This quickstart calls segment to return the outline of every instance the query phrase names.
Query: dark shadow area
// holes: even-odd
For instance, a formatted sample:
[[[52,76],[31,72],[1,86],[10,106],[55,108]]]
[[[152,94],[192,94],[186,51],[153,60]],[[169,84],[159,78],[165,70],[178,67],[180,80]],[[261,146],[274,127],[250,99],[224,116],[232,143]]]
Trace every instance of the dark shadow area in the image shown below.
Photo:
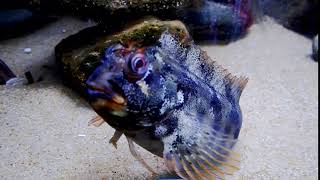
[[[11,79],[16,77],[16,76],[11,70],[5,62],[3,62],[0,58],[0,85],[5,85],[7,81]]]
[[[259,0],[260,6],[263,14],[267,15],[275,19],[279,23],[285,27],[309,38],[313,38],[317,34],[319,33],[319,21],[318,16],[319,8],[319,4],[317,0],[294,0],[290,1],[286,0]]]
[[[57,20],[57,17],[50,16],[44,15],[25,9],[6,9],[4,10],[0,10],[0,40],[3,40],[18,37],[23,35],[27,35],[32,33],[36,30],[48,24]]]
[[[160,174],[157,178],[160,180],[164,179],[177,180],[182,180],[178,175],[174,175],[167,172],[167,173]]]

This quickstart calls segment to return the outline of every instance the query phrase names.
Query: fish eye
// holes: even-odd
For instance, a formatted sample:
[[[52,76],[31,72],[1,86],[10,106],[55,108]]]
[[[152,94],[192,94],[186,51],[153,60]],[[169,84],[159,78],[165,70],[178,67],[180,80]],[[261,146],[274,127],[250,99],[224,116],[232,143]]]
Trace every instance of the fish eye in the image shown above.
[[[144,54],[139,53],[139,54],[134,55],[130,60],[128,65],[129,65],[130,68],[132,72],[133,73],[139,76],[143,76],[147,71],[147,62],[146,58]]]
[[[145,64],[145,60],[144,55],[140,54],[138,54],[134,56],[131,60],[131,69],[135,72],[139,72],[139,70],[143,70],[143,67],[147,66]]]

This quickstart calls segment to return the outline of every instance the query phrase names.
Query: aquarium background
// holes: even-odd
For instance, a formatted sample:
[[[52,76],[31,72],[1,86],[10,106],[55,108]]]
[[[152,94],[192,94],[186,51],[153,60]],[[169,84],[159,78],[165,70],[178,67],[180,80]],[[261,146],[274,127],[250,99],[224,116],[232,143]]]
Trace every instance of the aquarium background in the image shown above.
[[[144,6],[146,1],[134,1],[129,5],[124,1],[95,1],[102,4],[79,0],[53,2],[48,0],[33,1],[1,0],[0,5],[0,156],[0,179],[151,179],[151,174],[140,165],[130,154],[126,139],[122,136],[116,149],[108,143],[114,131],[107,123],[98,128],[88,126],[88,121],[96,116],[84,97],[66,83],[56,63],[55,48],[62,40],[86,28],[100,24],[108,30],[128,24],[147,15],[152,15],[161,19],[180,20],[185,23],[192,37],[211,58],[235,75],[249,77],[249,82],[242,95],[240,103],[243,116],[243,125],[236,149],[242,156],[241,169],[227,179],[318,179],[318,41],[315,37],[318,33],[318,0],[277,0],[217,0],[173,2],[168,4],[151,4]],[[145,159],[152,167],[160,172],[159,178],[176,178],[167,172],[162,159],[155,156],[143,149],[139,148]]]

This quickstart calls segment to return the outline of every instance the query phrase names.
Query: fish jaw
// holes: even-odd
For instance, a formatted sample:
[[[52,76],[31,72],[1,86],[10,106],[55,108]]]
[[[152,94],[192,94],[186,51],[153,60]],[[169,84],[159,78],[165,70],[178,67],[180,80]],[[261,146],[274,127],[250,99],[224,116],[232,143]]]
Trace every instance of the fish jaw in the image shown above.
[[[114,70],[110,69],[108,63],[107,65],[106,63],[96,69],[91,75],[86,82],[87,88],[87,95],[88,93],[90,103],[96,111],[97,110],[104,109],[108,111],[108,110],[112,113],[117,112],[119,112],[114,114],[125,114],[125,109],[127,102],[125,97],[124,97],[122,89],[115,83],[113,81],[114,77],[118,76],[120,73]]]

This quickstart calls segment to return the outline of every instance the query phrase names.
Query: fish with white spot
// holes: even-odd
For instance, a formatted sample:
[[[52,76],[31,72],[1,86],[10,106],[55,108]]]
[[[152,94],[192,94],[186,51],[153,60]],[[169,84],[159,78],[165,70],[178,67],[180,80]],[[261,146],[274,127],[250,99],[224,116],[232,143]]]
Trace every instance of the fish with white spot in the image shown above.
[[[242,125],[242,115],[239,103],[240,96],[248,81],[247,78],[234,76],[210,59],[207,54],[191,41],[182,45],[178,38],[168,32],[164,32],[156,44],[151,46],[139,47],[133,42],[129,44],[116,44],[106,49],[102,65],[97,68],[87,80],[88,92],[90,104],[100,116],[89,122],[97,127],[106,122],[117,130],[110,142],[115,145],[121,136],[126,135],[131,152],[147,169],[156,174],[156,173],[135,150],[134,142],[154,154],[163,158],[169,171],[186,179],[224,179],[225,175],[229,175],[238,170],[239,160],[237,153],[233,152],[233,148],[237,141]]]

